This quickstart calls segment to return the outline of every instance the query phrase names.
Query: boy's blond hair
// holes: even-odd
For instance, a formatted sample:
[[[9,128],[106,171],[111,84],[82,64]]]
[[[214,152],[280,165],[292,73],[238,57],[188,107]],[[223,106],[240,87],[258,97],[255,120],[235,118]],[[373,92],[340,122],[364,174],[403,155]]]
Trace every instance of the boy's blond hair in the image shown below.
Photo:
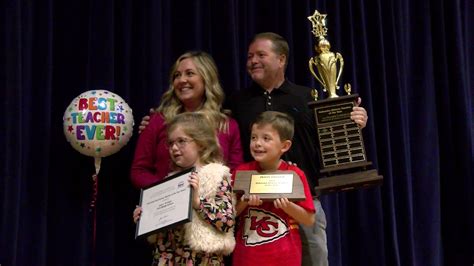
[[[290,140],[291,141],[293,137],[294,133],[294,119],[290,116],[284,113],[275,111],[266,111],[257,116],[252,125],[262,126],[265,125],[270,125],[278,132],[279,136],[282,141]]]

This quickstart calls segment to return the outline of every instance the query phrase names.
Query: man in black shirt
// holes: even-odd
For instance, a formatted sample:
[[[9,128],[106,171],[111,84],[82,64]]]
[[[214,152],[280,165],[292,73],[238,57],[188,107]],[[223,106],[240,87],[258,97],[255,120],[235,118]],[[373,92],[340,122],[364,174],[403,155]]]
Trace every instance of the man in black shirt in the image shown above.
[[[277,34],[268,32],[257,34],[249,45],[247,61],[247,70],[253,81],[249,88],[239,91],[229,99],[229,107],[232,111],[232,115],[238,122],[240,129],[245,161],[251,161],[249,149],[250,137],[250,124],[261,113],[268,110],[283,112],[292,116],[295,121],[295,132],[291,149],[285,155],[284,159],[296,163],[305,173],[312,190],[317,184],[319,161],[316,140],[316,132],[314,116],[306,104],[312,100],[310,88],[296,85],[285,79],[285,72],[288,60],[289,52],[288,44],[284,38]],[[300,225],[300,232],[303,245],[303,256],[302,265],[316,265],[321,266],[328,265],[328,254],[326,236],[326,218],[319,199],[314,196],[314,205],[316,209],[316,221],[314,226],[310,227]],[[365,127],[367,120],[367,115],[365,109],[361,107],[354,107],[351,117],[361,128]]]

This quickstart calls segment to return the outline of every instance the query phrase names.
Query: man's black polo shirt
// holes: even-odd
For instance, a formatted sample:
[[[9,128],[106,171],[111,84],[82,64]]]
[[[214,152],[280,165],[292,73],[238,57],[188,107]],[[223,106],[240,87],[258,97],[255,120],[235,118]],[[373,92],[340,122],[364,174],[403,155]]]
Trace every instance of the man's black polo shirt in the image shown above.
[[[296,85],[286,80],[279,88],[274,89],[271,93],[267,92],[257,84],[253,83],[249,88],[240,91],[227,99],[228,107],[232,111],[232,115],[238,122],[240,129],[245,161],[252,161],[249,147],[250,141],[250,125],[259,114],[265,111],[277,111],[289,114],[295,121],[295,132],[291,149],[284,155],[283,160],[290,161],[295,163],[305,172],[312,191],[317,184],[317,180],[319,165],[319,157],[316,147],[316,135],[315,122],[313,113],[307,106],[308,102],[312,101],[310,88]]]

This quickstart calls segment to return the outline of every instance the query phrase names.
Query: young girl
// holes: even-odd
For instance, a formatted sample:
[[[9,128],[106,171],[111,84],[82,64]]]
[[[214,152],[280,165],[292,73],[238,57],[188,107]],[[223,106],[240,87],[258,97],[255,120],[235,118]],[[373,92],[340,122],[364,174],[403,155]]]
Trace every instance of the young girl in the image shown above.
[[[202,113],[181,113],[170,121],[167,128],[169,153],[172,163],[171,174],[196,166],[196,171],[190,175],[189,182],[193,189],[194,195],[192,200],[193,214],[192,221],[183,225],[158,233],[148,239],[154,245],[153,256],[153,265],[223,265],[223,256],[231,253],[235,245],[235,240],[233,235],[234,219],[234,208],[232,202],[232,193],[229,168],[221,164],[221,154],[215,131]],[[133,217],[135,222],[139,219],[142,211],[141,207],[136,207]]]

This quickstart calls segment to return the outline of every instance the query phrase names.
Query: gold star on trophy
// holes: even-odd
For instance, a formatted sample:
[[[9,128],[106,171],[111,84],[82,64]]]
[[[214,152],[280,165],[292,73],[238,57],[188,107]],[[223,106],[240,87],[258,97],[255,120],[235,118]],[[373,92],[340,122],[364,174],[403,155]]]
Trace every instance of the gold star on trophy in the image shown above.
[[[325,23],[327,14],[320,14],[319,11],[315,10],[314,14],[311,16],[306,17],[311,21],[313,29],[312,32],[316,37],[320,37],[328,35],[327,34],[327,29]]]

